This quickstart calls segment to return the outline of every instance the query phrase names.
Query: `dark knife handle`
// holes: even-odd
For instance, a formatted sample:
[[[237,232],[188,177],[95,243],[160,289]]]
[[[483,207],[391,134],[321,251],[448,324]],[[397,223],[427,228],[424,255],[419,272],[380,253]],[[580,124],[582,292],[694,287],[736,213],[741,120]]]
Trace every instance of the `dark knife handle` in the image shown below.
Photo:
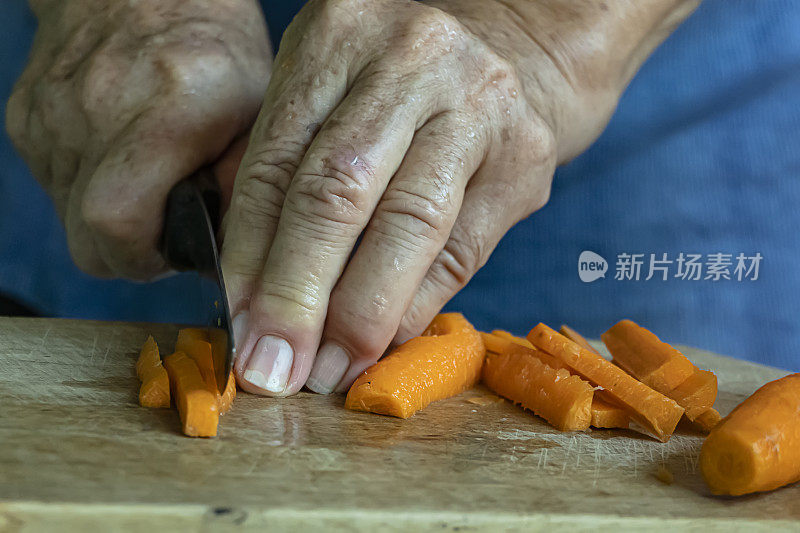
[[[180,271],[196,270],[203,272],[215,269],[214,263],[208,264],[209,250],[216,247],[213,237],[219,228],[220,218],[221,192],[213,172],[209,167],[204,167],[174,186],[167,197],[161,241],[161,252],[170,268]],[[209,223],[214,233],[209,232]]]

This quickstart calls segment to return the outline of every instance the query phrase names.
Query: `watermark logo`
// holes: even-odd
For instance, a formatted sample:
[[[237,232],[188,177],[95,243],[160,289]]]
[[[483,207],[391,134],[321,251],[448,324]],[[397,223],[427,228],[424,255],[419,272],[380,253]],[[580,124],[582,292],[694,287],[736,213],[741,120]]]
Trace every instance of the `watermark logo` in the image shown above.
[[[586,283],[593,282],[600,278],[604,278],[608,268],[608,263],[603,257],[596,253],[591,251],[586,250],[580,253],[578,260],[578,273],[581,280]]]
[[[667,253],[625,253],[617,253],[613,279],[617,281],[648,281],[652,280],[665,281],[672,279],[684,281],[755,281],[759,279],[763,256],[758,251],[752,254],[738,253],[738,254],[718,252],[706,254],[682,252],[671,256]],[[583,251],[578,258],[578,273],[581,281],[588,283],[603,277],[610,266],[603,257],[591,251]]]

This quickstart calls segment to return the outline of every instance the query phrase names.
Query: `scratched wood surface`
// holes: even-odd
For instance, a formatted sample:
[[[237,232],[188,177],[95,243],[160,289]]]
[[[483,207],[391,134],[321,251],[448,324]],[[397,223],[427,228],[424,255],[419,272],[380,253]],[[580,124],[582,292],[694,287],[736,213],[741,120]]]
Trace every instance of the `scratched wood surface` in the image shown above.
[[[138,408],[134,356],[149,331],[165,349],[172,348],[176,329],[172,326],[6,318],[0,321],[0,531],[84,531],[96,527],[146,531],[255,530],[295,531],[312,528],[322,520],[329,531],[486,530],[593,530],[597,528],[705,530],[769,530],[793,528],[800,517],[800,486],[734,500],[712,497],[705,488],[696,467],[702,437],[683,429],[665,445],[623,430],[561,434],[536,417],[480,389],[434,404],[407,421],[343,410],[343,397],[302,393],[288,399],[276,400],[241,394],[231,412],[223,418],[218,439],[192,439],[181,436],[175,411]],[[786,373],[688,348],[689,358],[718,374],[721,391],[717,406],[724,414],[765,382]],[[666,485],[654,476],[660,466],[674,474],[674,483]]]

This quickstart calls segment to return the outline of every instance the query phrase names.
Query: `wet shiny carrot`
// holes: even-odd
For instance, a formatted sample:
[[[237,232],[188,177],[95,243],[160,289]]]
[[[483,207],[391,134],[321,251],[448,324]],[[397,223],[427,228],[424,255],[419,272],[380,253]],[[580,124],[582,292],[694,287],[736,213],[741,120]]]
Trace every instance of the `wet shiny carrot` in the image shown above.
[[[648,386],[662,393],[675,388],[691,376],[694,371],[694,366],[685,356],[672,346],[661,341],[655,334],[627,319],[619,322],[600,336],[617,364]]]
[[[507,331],[503,330],[496,329],[491,332],[491,334],[504,339],[514,342],[522,346],[529,348],[533,348],[533,346],[528,340],[523,337],[519,337],[514,335]]]
[[[422,336],[411,339],[398,347],[358,377],[348,392],[344,407],[351,409],[407,418],[434,401],[453,396],[473,386],[479,378],[485,354],[485,349],[480,335],[460,313],[437,314]]]
[[[488,351],[482,373],[482,382],[496,393],[533,412],[561,431],[576,431],[585,430],[589,427],[592,416],[593,387],[589,383],[561,368],[553,368],[531,354],[532,350],[512,342],[501,354]]]
[[[626,410],[600,398],[600,391],[596,391],[591,408],[591,419],[590,426],[597,428],[628,428],[630,423],[630,417]]]
[[[632,419],[631,429],[639,430],[662,441],[667,441],[672,434],[684,411],[675,401],[652,389],[629,375],[624,371],[599,355],[584,349],[580,346],[544,324],[540,323],[526,337],[536,347],[558,358],[580,376],[596,386],[602,387],[617,403],[628,411]]]
[[[505,336],[495,333],[503,330],[496,330],[491,333],[480,332],[487,352],[502,354],[507,352],[513,348],[519,346],[526,349],[520,352],[537,358],[544,363],[553,368],[571,370],[562,361],[543,351],[532,345],[527,339],[523,339],[509,334]],[[526,340],[525,344],[519,341]]]
[[[136,370],[141,383],[139,393],[139,402],[142,407],[163,408],[170,408],[170,391],[167,373],[162,364],[158,347],[152,336],[149,336],[142,348],[136,363]]]
[[[209,391],[197,365],[194,361],[182,352],[175,352],[164,359],[164,366],[168,372],[172,395],[178,408],[182,424],[184,435],[196,437],[216,437],[219,418],[218,402],[216,396]]]
[[[703,432],[708,433],[720,422],[722,417],[719,412],[712,408],[708,409],[708,410],[696,417],[692,423],[694,427]]]
[[[800,374],[793,374],[764,385],[738,406],[714,428],[706,439],[701,450],[699,464],[703,477],[713,493],[720,495],[739,495],[772,490],[800,480]]]
[[[685,415],[689,420],[693,422],[701,415],[708,412],[714,404],[718,393],[718,385],[716,375],[709,371],[700,369],[695,367],[694,372],[690,377],[672,390],[662,391],[666,395],[674,400],[685,409]]]
[[[582,335],[575,330],[566,325],[562,325],[559,332],[566,337],[582,347],[587,350],[595,353],[600,354],[600,352],[593,347]]]

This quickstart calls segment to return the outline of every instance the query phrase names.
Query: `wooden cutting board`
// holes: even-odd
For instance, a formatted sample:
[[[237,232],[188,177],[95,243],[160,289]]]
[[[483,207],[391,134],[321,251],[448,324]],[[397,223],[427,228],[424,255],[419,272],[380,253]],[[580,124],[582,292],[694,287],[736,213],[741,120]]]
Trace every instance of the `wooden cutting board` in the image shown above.
[[[175,326],[40,319],[0,319],[0,328],[0,531],[87,531],[95,528],[146,531],[251,530],[294,531],[317,528],[323,520],[326,531],[553,531],[592,531],[599,528],[721,531],[795,528],[800,515],[800,485],[770,493],[736,499],[713,498],[704,486],[696,466],[703,437],[683,429],[664,444],[624,431],[558,432],[539,419],[480,388],[431,406],[406,421],[343,409],[343,397],[302,393],[281,401],[241,393],[215,439],[183,438],[175,410],[148,410],[137,405],[137,380],[132,366],[139,347],[150,332],[167,351],[174,345]],[[724,414],[762,384],[786,372],[688,348],[684,352],[699,365],[717,372],[721,391],[717,406]],[[669,470],[675,479],[669,486],[655,478],[660,466]]]

